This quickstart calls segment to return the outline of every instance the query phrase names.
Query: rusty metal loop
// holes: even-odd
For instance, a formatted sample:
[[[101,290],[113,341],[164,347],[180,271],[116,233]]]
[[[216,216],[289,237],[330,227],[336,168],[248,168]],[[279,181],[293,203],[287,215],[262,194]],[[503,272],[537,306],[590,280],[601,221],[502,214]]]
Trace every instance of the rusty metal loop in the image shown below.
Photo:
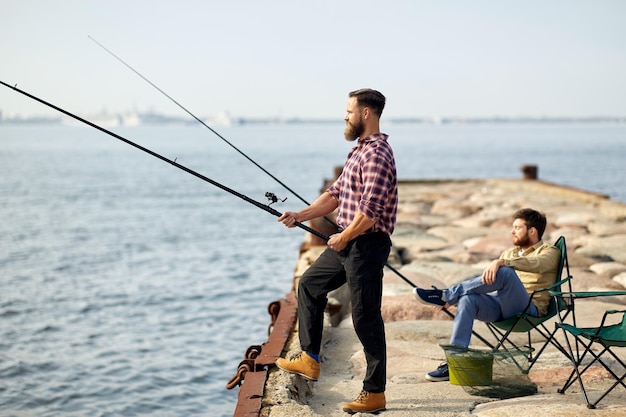
[[[230,390],[237,386],[240,386],[242,382],[245,378],[245,374],[249,371],[251,371],[251,367],[248,361],[242,361],[239,366],[235,375],[233,375],[227,383],[226,386],[227,389]]]
[[[238,374],[233,375],[226,384],[226,389],[231,390],[237,386],[239,386],[241,382]]]
[[[275,301],[268,304],[268,313],[270,314],[271,318],[271,326],[273,326],[279,314],[281,308],[280,301]]]
[[[275,323],[278,317],[281,307],[280,301],[275,301],[268,304],[268,313],[270,314],[271,318],[270,324],[268,326],[267,334],[270,335],[274,326]]]
[[[253,346],[248,347],[244,356],[245,359],[253,360],[256,359],[261,352],[262,350],[262,345],[251,345]]]

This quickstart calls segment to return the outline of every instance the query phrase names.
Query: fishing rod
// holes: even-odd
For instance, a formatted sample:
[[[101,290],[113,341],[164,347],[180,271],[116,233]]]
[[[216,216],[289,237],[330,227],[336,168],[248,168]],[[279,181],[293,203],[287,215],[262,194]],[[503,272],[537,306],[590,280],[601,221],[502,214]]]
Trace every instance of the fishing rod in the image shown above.
[[[244,195],[189,168],[123,137],[57,106],[20,89],[16,85],[12,86],[0,80],[1,84],[27,97],[45,105],[70,117],[94,128],[136,148],[153,156],[203,180],[265,211],[279,218],[282,214],[268,205],[263,204]],[[294,225],[327,241],[329,237],[301,223],[296,221]],[[271,193],[266,193],[266,196],[273,201],[276,197]]]
[[[307,205],[310,205],[310,203],[289,187],[261,166],[255,161],[212,128],[156,85],[114,53],[92,37],[88,36],[91,40],[112,56],[161,93],[189,115],[208,129],[218,137],[251,162],[265,173],[290,192],[302,202]],[[410,281],[397,270],[388,264],[385,264],[389,269],[414,288],[417,286]],[[327,217],[322,217],[329,223],[335,227],[337,227],[336,223]]]

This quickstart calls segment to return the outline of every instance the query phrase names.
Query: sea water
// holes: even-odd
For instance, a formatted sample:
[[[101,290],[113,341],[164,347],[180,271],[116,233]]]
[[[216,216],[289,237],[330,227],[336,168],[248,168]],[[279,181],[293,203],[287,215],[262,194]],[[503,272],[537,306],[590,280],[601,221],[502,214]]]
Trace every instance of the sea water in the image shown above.
[[[0,416],[108,416],[131,415],[178,416],[232,416],[237,399],[237,389],[226,391],[225,384],[234,374],[248,346],[264,343],[270,319],[266,306],[288,294],[304,231],[282,227],[274,216],[207,182],[97,130],[85,127],[41,126],[0,126]],[[537,164],[540,179],[610,195],[611,199],[626,202],[626,125],[576,124],[427,125],[383,124],[395,149],[399,178],[520,178],[520,165]],[[266,204],[265,192],[274,193],[281,201],[271,204],[277,211],[296,210],[317,198],[325,179],[332,177],[334,167],[342,165],[352,144],[343,140],[343,124],[319,124],[231,126],[217,129],[228,141],[300,196],[296,197],[233,148],[202,126],[145,126],[113,129],[116,133],[245,196]]]

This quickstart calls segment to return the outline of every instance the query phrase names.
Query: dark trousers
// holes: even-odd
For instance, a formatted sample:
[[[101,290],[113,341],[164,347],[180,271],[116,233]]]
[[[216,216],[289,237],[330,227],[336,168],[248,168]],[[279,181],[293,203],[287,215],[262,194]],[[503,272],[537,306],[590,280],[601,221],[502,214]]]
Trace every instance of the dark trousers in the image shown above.
[[[363,390],[376,393],[385,391],[386,377],[386,346],[384,326],[381,310],[383,268],[387,260],[391,246],[391,241],[388,235],[381,233],[371,233],[356,237],[341,254],[328,247],[301,277],[298,288],[298,305],[299,337],[302,350],[319,355],[321,346],[324,312],[327,301],[327,294],[347,282],[351,296],[352,317],[355,331],[363,347],[367,364],[367,369],[363,384]]]

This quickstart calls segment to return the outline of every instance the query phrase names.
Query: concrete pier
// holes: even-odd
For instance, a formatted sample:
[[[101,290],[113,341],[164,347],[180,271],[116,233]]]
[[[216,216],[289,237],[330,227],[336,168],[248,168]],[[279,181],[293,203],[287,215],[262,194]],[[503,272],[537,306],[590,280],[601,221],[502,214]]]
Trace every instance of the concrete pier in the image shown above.
[[[530,207],[544,212],[549,220],[544,240],[551,242],[565,235],[574,290],[626,290],[626,205],[597,194],[528,178],[520,180],[401,181],[399,192],[400,200],[397,229],[392,237],[394,247],[389,263],[416,285],[429,288],[432,284],[442,288],[480,273],[485,266],[511,244],[510,235],[511,215],[519,208]],[[388,356],[387,410],[382,415],[390,417],[426,416],[526,416],[530,415],[581,416],[626,416],[626,391],[620,386],[600,403],[597,410],[588,410],[577,387],[573,387],[565,394],[556,393],[573,367],[555,348],[547,348],[528,376],[538,386],[538,394],[503,400],[470,395],[463,387],[444,382],[428,382],[422,376],[437,367],[445,358],[440,345],[448,342],[453,322],[438,309],[419,304],[412,294],[412,287],[391,271],[386,271],[384,282],[383,313],[386,325]],[[363,352],[352,327],[345,291],[341,289],[330,296],[322,355],[322,372],[318,382],[310,382],[271,367],[265,387],[260,415],[267,417],[329,417],[346,415],[341,409],[342,403],[351,401],[360,391],[365,367]],[[605,309],[626,309],[626,296],[598,301],[579,301],[576,306],[578,325],[598,325]],[[293,284],[324,248],[307,239],[303,243],[299,261],[295,269]],[[592,372],[591,388],[603,386],[610,382],[606,375],[599,369]],[[288,356],[299,351],[296,324],[283,356]],[[475,330],[485,337],[490,335],[482,323],[477,323]],[[473,339],[473,347],[485,349],[480,341]]]

